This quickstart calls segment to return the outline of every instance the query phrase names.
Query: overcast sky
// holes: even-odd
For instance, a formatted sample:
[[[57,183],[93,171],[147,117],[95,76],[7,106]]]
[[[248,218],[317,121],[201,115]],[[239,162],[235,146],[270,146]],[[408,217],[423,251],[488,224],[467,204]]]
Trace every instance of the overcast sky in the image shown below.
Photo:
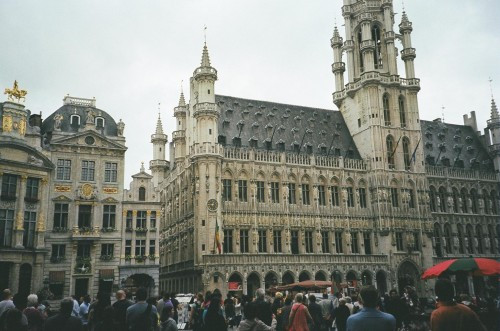
[[[177,105],[182,79],[185,87],[193,71],[200,63],[203,40],[203,25],[208,25],[207,39],[212,65],[218,70],[219,80],[216,84],[216,93],[226,95],[330,109],[336,109],[332,102],[334,80],[331,72],[332,54],[330,44],[335,18],[344,37],[341,0],[148,0],[88,0],[0,0],[0,87],[10,87],[15,79],[28,91],[26,106],[34,112],[42,111],[44,119],[61,106],[63,96],[95,97],[99,108],[124,121],[128,150],[126,154],[126,187],[131,174],[138,172],[141,160],[147,163],[152,157],[150,138],[155,128],[159,101],[164,128],[170,138],[174,128],[173,107]],[[463,114],[475,109],[481,129],[489,116],[491,96],[488,77],[493,78],[493,94],[500,103],[500,0],[405,0],[406,11],[413,25],[412,41],[417,53],[415,64],[416,76],[422,80],[419,98],[420,117],[428,121],[441,116],[441,106],[445,106],[445,121],[461,124]],[[398,0],[394,3],[397,25],[401,20],[402,4]],[[399,73],[404,77],[404,67],[400,66]]]

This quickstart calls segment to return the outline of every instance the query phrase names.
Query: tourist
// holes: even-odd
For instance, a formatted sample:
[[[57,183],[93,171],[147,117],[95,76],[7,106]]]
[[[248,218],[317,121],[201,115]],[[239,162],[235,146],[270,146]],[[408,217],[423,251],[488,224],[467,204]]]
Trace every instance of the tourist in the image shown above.
[[[350,312],[351,316],[352,315],[354,307],[354,305],[352,303],[352,298],[350,296],[346,296],[345,298],[346,302],[346,306],[349,308]]]
[[[202,305],[204,301],[203,295],[202,293],[198,293],[196,297],[196,299],[191,306],[191,308],[189,320],[189,324],[193,331],[198,331],[202,329],[203,323],[203,310]]]
[[[4,312],[1,323],[0,330],[5,331],[28,331],[28,326],[25,315],[19,309],[15,308],[11,308]]]
[[[173,291],[170,295],[170,300],[174,308],[173,314],[174,313],[173,319],[178,323],[178,308],[179,304],[178,300],[174,297],[176,297],[176,293],[174,292]]]
[[[15,308],[14,304],[12,300],[12,294],[10,290],[9,289],[5,289],[2,293],[2,301],[0,301],[0,320],[1,318],[3,313],[7,310],[13,308]]]
[[[346,330],[346,326],[347,320],[348,319],[350,315],[350,311],[348,307],[346,305],[346,299],[342,297],[339,301],[339,305],[334,311],[333,315],[335,320],[335,324],[338,331],[344,331]]]
[[[265,299],[265,291],[263,288],[259,288],[256,292],[256,298],[255,302],[257,306],[257,317],[268,326],[271,326],[272,320],[272,313],[271,304],[267,301]]]
[[[89,308],[88,319],[88,330],[93,331],[96,324],[104,320],[104,314],[105,308],[111,305],[110,299],[110,295],[105,292],[98,292],[96,301],[90,304]]]
[[[28,331],[41,331],[44,323],[45,317],[42,312],[38,310],[38,296],[35,294],[30,294],[27,298],[27,308],[23,309],[23,313],[26,317],[28,322]]]
[[[104,308],[102,320],[96,323],[94,327],[94,331],[120,331],[124,329],[120,329],[114,324],[113,317],[113,308],[110,304]]]
[[[275,328],[280,329],[282,321],[281,317],[283,305],[283,295],[280,291],[275,293],[275,298],[272,304],[271,308],[277,322],[277,327]]]
[[[298,293],[295,297],[295,304],[292,306],[289,318],[289,331],[309,331],[308,325],[308,321],[312,321],[312,318],[306,306],[304,305],[305,299],[302,293]]]
[[[238,327],[240,323],[242,318],[242,303],[240,299],[236,296],[234,297],[235,301],[235,311],[234,326]]]
[[[73,302],[73,307],[71,315],[75,317],[77,317],[79,316],[79,312],[80,304],[76,295],[71,295]]]
[[[321,326],[323,323],[323,318],[322,311],[320,306],[317,302],[316,304],[316,299],[315,295],[311,294],[308,297],[309,304],[308,307],[309,312],[312,318],[312,320],[309,324],[309,326],[310,330],[315,331],[321,331]]]
[[[126,330],[126,314],[127,308],[134,304],[126,298],[126,293],[122,290],[118,290],[115,295],[117,301],[112,305],[113,311],[113,315],[114,323],[119,330]]]
[[[129,331],[154,331],[154,329],[157,324],[157,310],[155,306],[151,305],[146,302],[147,296],[147,292],[145,288],[141,287],[136,292],[136,303],[127,308],[126,315],[126,323]]]
[[[453,300],[454,294],[453,284],[448,279],[437,279],[435,286],[435,293],[437,297],[437,309],[434,310],[431,315],[431,327],[432,331],[442,331],[447,330],[460,331],[473,330],[477,331],[486,330],[486,329],[477,316],[470,308],[462,304],[458,304]]]
[[[396,330],[396,321],[394,316],[380,311],[376,309],[377,302],[379,297],[378,290],[373,285],[369,285],[362,288],[359,294],[359,299],[363,308],[357,313],[350,316],[347,320],[346,326],[348,331],[360,331],[364,330],[377,331],[389,331]]]
[[[178,329],[177,324],[173,318],[174,314],[173,310],[174,308],[171,302],[167,302],[164,306],[162,310],[160,331],[178,331]]]
[[[87,330],[88,324],[89,312],[89,308],[91,300],[90,296],[89,295],[85,295],[79,309],[79,314],[78,316],[82,322],[84,331],[85,330]]]
[[[210,303],[206,311],[204,318],[204,322],[203,331],[226,331],[227,329],[226,323],[224,318],[221,313],[221,308],[220,303],[221,299],[218,294],[214,293],[211,298]]]
[[[226,320],[231,327],[234,323],[233,319],[235,315],[235,305],[234,300],[231,293],[229,293],[231,292],[227,293],[227,297],[224,301],[224,308],[225,316]]]
[[[277,321],[273,318],[270,326],[266,325],[264,322],[259,319],[257,315],[258,311],[258,304],[255,302],[250,302],[245,307],[245,318],[240,324],[237,331],[272,331],[276,330]]]
[[[148,298],[147,298],[146,302],[148,305],[157,306],[158,301],[156,296],[152,296]],[[156,321],[157,321],[156,325],[155,326],[155,330],[157,330],[160,324],[160,315],[157,310],[156,316],[157,315]]]
[[[277,323],[277,330],[280,331],[288,330],[289,328],[289,318],[292,306],[293,301],[293,297],[289,294],[284,301],[284,305],[282,309],[281,319],[281,323]]]
[[[74,303],[74,298],[69,297],[61,300],[59,313],[47,319],[44,326],[44,331],[82,331],[83,329],[81,320],[77,317],[72,316],[73,309]]]
[[[403,319],[405,312],[405,303],[399,296],[397,290],[393,289],[389,292],[389,296],[385,301],[386,312],[394,316],[396,320],[396,322],[397,328],[401,328]]]
[[[161,317],[162,311],[162,310],[167,300],[168,302],[169,298],[169,293],[167,292],[162,292],[161,298],[158,302],[156,306],[158,313]]]
[[[322,319],[322,327],[321,325],[322,330],[329,330],[330,326],[332,325],[333,319],[333,317],[332,319],[334,307],[333,309],[333,300],[328,298],[328,294],[326,292],[322,294],[322,299],[319,303],[320,307],[321,307]]]

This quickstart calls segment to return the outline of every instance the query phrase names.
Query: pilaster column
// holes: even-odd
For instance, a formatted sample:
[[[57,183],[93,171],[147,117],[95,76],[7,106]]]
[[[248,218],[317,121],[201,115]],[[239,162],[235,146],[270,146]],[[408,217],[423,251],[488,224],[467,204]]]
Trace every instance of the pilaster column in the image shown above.
[[[21,263],[20,262],[16,262],[11,266],[10,273],[10,278],[9,276],[10,282],[10,288],[13,293],[15,293],[19,292],[19,275]]]
[[[43,248],[45,243],[44,242],[44,235],[46,228],[46,224],[45,219],[46,221],[47,206],[48,200],[47,202],[46,196],[47,178],[42,178],[40,182],[41,183],[39,191],[40,201],[39,199],[40,207],[38,211],[38,216],[36,228],[36,248]]]
[[[20,177],[19,194],[16,203],[16,212],[15,229],[14,234],[15,232],[15,248],[24,248],[23,243],[24,219],[24,211],[25,203],[24,199],[26,194],[26,184],[27,176],[23,175]]]

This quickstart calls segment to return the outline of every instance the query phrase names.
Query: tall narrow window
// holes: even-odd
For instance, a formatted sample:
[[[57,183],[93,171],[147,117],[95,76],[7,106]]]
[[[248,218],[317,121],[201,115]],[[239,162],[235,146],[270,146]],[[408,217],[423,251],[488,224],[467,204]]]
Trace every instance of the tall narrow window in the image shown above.
[[[256,190],[257,188],[256,196],[256,200],[261,203],[265,202],[265,185],[263,181],[257,181],[256,184]]]
[[[339,202],[339,187],[337,186],[331,186],[330,188],[331,196],[331,200],[332,206],[337,207],[340,205]]]
[[[429,196],[429,203],[431,212],[437,212],[436,202],[437,194],[436,189],[432,186],[430,187]]]
[[[91,220],[92,206],[90,205],[79,205],[78,207],[79,211],[78,216],[78,227],[81,228],[90,228],[91,226]]]
[[[403,158],[404,162],[405,170],[410,170],[410,163],[411,162],[410,155],[410,149],[409,145],[410,143],[408,138],[406,137],[405,136],[402,140],[403,150]]]
[[[13,225],[14,215],[14,209],[0,209],[0,247],[7,247],[11,246],[12,240]]]
[[[390,126],[391,124],[391,120],[389,102],[389,96],[388,94],[384,94],[383,97],[383,108],[384,122],[386,126]]]
[[[149,244],[149,255],[150,257],[154,257],[156,254],[155,250],[156,246],[156,240],[154,239],[150,239]]]
[[[289,183],[288,186],[289,194],[288,196],[289,204],[296,204],[296,184],[294,183]]]
[[[459,193],[457,189],[455,188],[452,189],[453,207],[453,211],[454,213],[458,213],[459,211]]]
[[[438,223],[435,223],[434,228],[434,243],[435,253],[437,257],[442,257],[443,253],[442,248],[442,242],[441,229]]]
[[[372,254],[371,243],[371,236],[370,232],[364,232],[363,235],[363,243],[366,256]]]
[[[103,225],[102,223],[103,228],[114,229],[115,227],[116,210],[116,206],[114,205],[104,205],[103,208]]]
[[[498,199],[497,194],[495,190],[492,190],[490,194],[491,200],[491,210],[492,214],[497,214],[498,212],[498,207],[497,209],[498,203]]]
[[[364,64],[363,53],[360,47],[359,51],[359,61],[360,73],[364,72]],[[361,46],[362,40],[363,42],[362,35],[361,31],[360,30],[358,33],[358,45]]]
[[[395,149],[394,144],[394,140],[392,136],[390,134],[386,139],[387,157],[387,161],[390,169],[394,169],[395,168],[394,149]]]
[[[67,204],[55,203],[54,208],[53,229],[57,231],[58,230],[67,229],[68,226],[69,204]]]
[[[258,250],[260,253],[264,253],[267,252],[267,231],[265,230],[258,230],[259,241],[258,244]]]
[[[131,256],[132,254],[132,240],[126,240],[125,245],[125,257]]]
[[[249,251],[249,230],[240,230],[240,253],[248,253]]]
[[[313,235],[312,231],[306,231],[304,232],[305,236],[305,245],[306,253],[313,253]]]
[[[372,40],[373,40],[375,44],[374,61],[374,65],[375,69],[382,69],[383,67],[382,52],[382,44],[380,34],[380,30],[378,26],[374,26],[372,29]]]
[[[403,233],[398,231],[398,232],[395,233],[396,241],[396,248],[398,251],[402,251],[404,250],[403,239]]]
[[[484,254],[483,243],[483,234],[482,229],[480,225],[477,225],[476,228],[477,249],[477,253],[480,254]]]
[[[398,101],[399,108],[400,122],[402,128],[408,127],[407,126],[406,118],[405,101],[403,96],[399,96]]]
[[[146,256],[146,240],[142,240],[142,239],[140,240],[136,240],[135,243],[135,256],[137,257],[141,257]]]
[[[321,206],[325,206],[326,204],[326,200],[325,187],[324,185],[320,185],[316,188],[318,188],[318,204]]]
[[[71,160],[65,159],[59,159],[57,160],[56,179],[59,180],[70,180],[71,176]]]
[[[346,188],[347,197],[347,207],[353,207],[355,206],[354,199],[353,187],[350,187],[350,186]]]
[[[390,191],[391,193],[391,202],[393,207],[399,207],[399,202],[398,189],[395,187],[391,187]]]
[[[105,182],[113,183],[117,182],[117,163],[110,162],[106,162],[105,165]]]
[[[495,236],[493,227],[490,223],[490,225],[488,225],[488,234],[490,245],[490,253],[495,254],[497,251],[498,247],[496,247],[495,242]]]
[[[127,230],[131,230],[133,227],[133,211],[129,210],[126,213],[126,228]]]
[[[157,217],[157,215],[156,211],[151,211],[150,216],[150,223],[149,228],[152,229],[156,229],[157,227],[156,221]]]
[[[137,211],[136,220],[136,228],[140,229],[144,229],[146,228],[147,216],[147,212],[143,210],[141,211]]]
[[[224,233],[223,249],[224,253],[233,253],[233,230],[231,229],[225,229],[223,233]]]
[[[473,254],[474,252],[474,238],[472,226],[469,223],[466,228],[467,250],[467,254]]]
[[[335,241],[336,253],[338,254],[343,253],[343,249],[342,232],[340,231],[336,231],[335,234]]]
[[[321,242],[322,252],[325,253],[330,253],[329,238],[329,232],[327,231],[322,231],[321,234]]]
[[[352,232],[351,235],[351,250],[353,254],[358,254],[359,252],[358,237],[358,233],[356,232]]]
[[[465,252],[465,245],[464,243],[465,241],[463,228],[461,224],[458,224],[457,226],[458,244],[458,249],[460,254],[464,254]]]
[[[439,208],[440,212],[446,212],[446,203],[447,195],[446,190],[444,187],[440,187],[439,190],[438,197],[439,195]]]
[[[222,200],[225,201],[232,201],[232,190],[231,179],[223,179],[223,185]]]
[[[82,161],[81,176],[81,180],[84,181],[94,181],[95,177],[95,161],[84,161],[86,160]]]
[[[36,212],[26,211],[24,213],[24,225],[23,246],[26,248],[33,248],[34,246],[35,235],[36,219]]]
[[[445,247],[446,254],[452,254],[452,233],[451,228],[449,224],[445,224],[444,227],[444,231]]]
[[[409,195],[408,206],[410,208],[415,208],[415,194],[414,189],[411,188],[407,190],[407,191]]]
[[[478,213],[478,209],[477,204],[478,204],[477,199],[478,201],[477,191],[474,189],[473,188],[470,192],[471,206],[471,213],[476,214]]]
[[[291,253],[294,254],[299,254],[299,234],[297,230],[292,230],[291,233]]]
[[[281,230],[273,230],[273,240],[274,252],[279,253],[283,252],[282,251],[282,243]]]
[[[37,178],[33,178],[29,177],[27,180],[26,187],[26,191],[25,200],[28,201],[38,201],[39,181],[41,181]]]
[[[462,188],[461,191],[461,195],[460,197],[462,201],[462,213],[468,213],[467,196],[467,190],[464,188]]]
[[[1,200],[16,200],[17,180],[18,176],[16,175],[7,174],[3,174],[2,179]]]
[[[141,201],[145,201],[146,199],[146,188],[144,187],[139,187],[138,196],[139,194],[138,200]]]
[[[359,200],[359,204],[361,208],[366,208],[367,206],[366,192],[366,188],[362,187],[360,187],[359,189],[358,187]]]
[[[271,182],[271,199],[273,203],[279,203],[279,183],[277,182]]]
[[[309,184],[302,184],[302,201],[304,205],[310,205],[310,197]]]
[[[247,194],[247,180],[238,180],[238,193],[239,201],[242,202],[246,202],[248,201]]]

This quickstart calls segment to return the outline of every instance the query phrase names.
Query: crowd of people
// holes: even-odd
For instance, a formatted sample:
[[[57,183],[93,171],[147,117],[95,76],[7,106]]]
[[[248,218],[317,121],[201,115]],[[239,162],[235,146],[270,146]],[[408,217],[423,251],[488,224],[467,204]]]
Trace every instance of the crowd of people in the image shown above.
[[[436,302],[430,315],[425,313],[425,306],[411,287],[407,287],[401,297],[395,289],[387,295],[380,297],[377,289],[373,285],[365,286],[358,291],[352,291],[349,296],[338,292],[334,295],[322,294],[322,298],[316,298],[315,294],[291,293],[284,295],[279,292],[274,293],[273,298],[269,297],[264,289],[257,289],[254,299],[248,296],[236,297],[229,293],[224,300],[220,291],[216,289],[212,292],[200,293],[193,297],[187,308],[188,314],[183,320],[187,322],[185,327],[194,331],[224,331],[229,330],[252,331],[330,331],[385,330],[389,331],[404,330],[431,330],[435,331],[448,330],[495,330],[498,325],[498,305],[492,308],[493,320],[484,322],[478,317],[477,308],[468,296],[455,297],[453,284],[449,280],[438,279],[435,286]],[[135,302],[131,300],[130,294],[122,290],[117,291],[115,295],[116,300],[112,305],[109,293],[99,293],[94,301],[87,295],[81,298],[69,297],[60,301],[57,313],[53,311],[47,301],[39,302],[36,294],[12,296],[11,290],[3,290],[0,306],[0,331],[177,331],[180,324],[179,317],[179,303],[175,297],[175,293],[165,293],[160,298],[148,296],[147,289],[139,288],[135,294]]]

